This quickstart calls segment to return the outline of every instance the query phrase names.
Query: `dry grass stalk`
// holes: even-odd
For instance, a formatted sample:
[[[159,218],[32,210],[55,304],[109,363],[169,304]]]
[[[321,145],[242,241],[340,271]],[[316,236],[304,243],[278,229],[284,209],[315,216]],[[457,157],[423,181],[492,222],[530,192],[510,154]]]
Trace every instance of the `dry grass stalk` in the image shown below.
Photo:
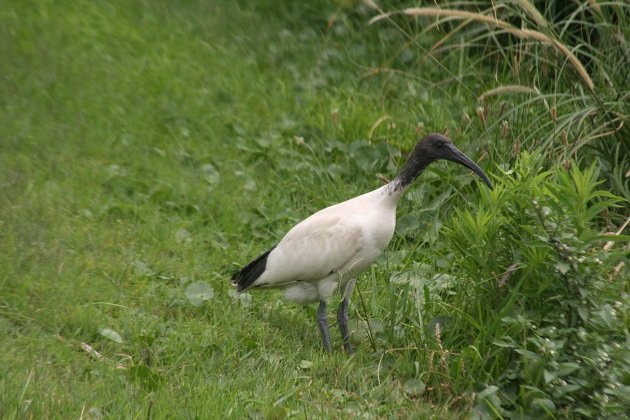
[[[614,267],[612,275],[610,277],[611,280],[615,279],[619,274],[625,265],[625,263],[626,262],[622,261]]]
[[[509,135],[510,128],[509,123],[507,120],[503,120],[501,123],[500,132],[502,137],[505,138]]]
[[[590,5],[597,13],[601,14],[601,9],[599,5],[596,0],[590,0],[588,1]]]
[[[371,141],[373,136],[374,131],[384,122],[388,120],[391,120],[391,116],[390,116],[386,114],[376,120],[372,125],[368,131],[368,141]]]
[[[98,360],[107,360],[100,353],[87,343],[81,342],[80,346],[82,350],[92,357]]]
[[[594,84],[588,73],[577,57],[573,54],[569,48],[557,40],[550,37],[538,31],[527,29],[519,29],[505,21],[489,16],[482,14],[459,10],[453,10],[437,8],[407,8],[402,11],[403,14],[410,16],[428,16],[461,19],[486,23],[492,27],[499,28],[519,38],[535,40],[553,47],[565,56],[576,70],[584,82],[590,90],[594,90]],[[394,13],[383,13],[372,18],[369,22],[371,24],[389,17]]]
[[[364,5],[365,5],[369,8],[374,9],[372,10],[377,10],[381,11],[381,8],[372,0],[363,0]]]
[[[497,283],[497,285],[500,289],[506,285],[507,281],[511,275],[512,272],[519,268],[519,267],[518,263],[512,263],[503,274],[500,279]]]
[[[548,23],[536,7],[530,1],[526,0],[514,0],[514,2],[530,16],[539,27],[547,27]]]
[[[481,94],[477,100],[482,101],[489,96],[497,95],[507,93],[528,93],[532,94],[539,95],[539,92],[535,89],[527,86],[519,85],[503,85],[505,86],[500,86],[489,90]]]
[[[617,236],[622,234],[622,233],[625,229],[630,223],[630,217],[628,217],[624,223],[622,225],[617,231],[618,232],[611,232],[606,234],[608,234]],[[611,249],[614,245],[614,241],[609,241],[604,245],[603,249],[607,251]]]
[[[487,117],[487,109],[483,106],[479,106],[476,108],[476,112],[478,116],[478,117],[482,122],[485,128],[486,125]]]
[[[452,37],[454,36],[467,25],[468,22],[463,22],[451,31],[438,40],[432,47],[430,51],[433,53],[436,51],[443,45]]]

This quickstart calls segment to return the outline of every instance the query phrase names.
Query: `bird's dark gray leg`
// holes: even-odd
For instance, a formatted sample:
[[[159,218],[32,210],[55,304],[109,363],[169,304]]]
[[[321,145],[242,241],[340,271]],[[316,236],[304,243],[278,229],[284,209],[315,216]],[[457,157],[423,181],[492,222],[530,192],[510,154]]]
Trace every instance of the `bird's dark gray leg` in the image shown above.
[[[324,347],[326,351],[330,353],[332,351],[330,338],[327,318],[326,317],[326,302],[320,300],[320,304],[317,311],[317,320],[320,331],[322,338]]]
[[[353,353],[353,348],[350,342],[350,338],[348,328],[348,306],[349,302],[348,298],[343,298],[339,306],[337,314],[338,323],[341,333],[344,345],[344,347],[349,354]]]

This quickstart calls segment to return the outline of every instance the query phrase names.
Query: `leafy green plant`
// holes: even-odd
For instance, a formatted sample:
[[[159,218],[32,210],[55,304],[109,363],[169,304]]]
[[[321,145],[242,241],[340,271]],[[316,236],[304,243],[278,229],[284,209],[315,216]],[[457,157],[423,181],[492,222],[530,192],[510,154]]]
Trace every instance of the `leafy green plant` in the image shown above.
[[[427,347],[441,356],[440,369],[434,371],[435,361],[420,352],[416,354],[426,369],[422,377],[438,399],[460,393],[473,385],[479,389],[475,410],[493,415],[609,416],[623,413],[630,394],[630,354],[627,350],[630,288],[622,263],[629,253],[623,246],[628,236],[603,236],[594,228],[603,211],[614,207],[623,200],[599,188],[598,173],[594,164],[581,171],[575,164],[568,173],[561,168],[541,171],[542,155],[524,153],[515,166],[497,177],[495,190],[481,195],[481,200],[471,209],[460,209],[445,227],[446,234],[437,249],[450,261],[447,267],[424,266],[424,277],[435,276],[446,268],[452,274],[441,288],[435,280],[417,285],[423,291],[414,299],[424,322],[418,325],[423,331],[415,336],[418,349]],[[622,241],[622,247],[603,246],[609,241]]]

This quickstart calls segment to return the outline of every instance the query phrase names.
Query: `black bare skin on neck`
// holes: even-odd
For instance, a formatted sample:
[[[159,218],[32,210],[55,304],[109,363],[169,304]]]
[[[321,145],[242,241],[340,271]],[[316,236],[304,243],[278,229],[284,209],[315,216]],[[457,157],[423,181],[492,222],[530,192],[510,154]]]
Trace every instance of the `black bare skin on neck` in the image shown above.
[[[394,191],[404,188],[414,181],[434,159],[425,155],[417,146],[408,159],[405,165],[396,178],[395,182],[396,184]]]

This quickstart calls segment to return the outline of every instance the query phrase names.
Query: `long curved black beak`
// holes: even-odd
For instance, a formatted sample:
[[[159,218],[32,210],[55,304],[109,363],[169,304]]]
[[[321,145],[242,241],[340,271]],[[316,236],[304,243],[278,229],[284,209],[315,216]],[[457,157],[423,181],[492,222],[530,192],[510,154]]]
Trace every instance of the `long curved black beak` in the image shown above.
[[[443,157],[445,159],[462,165],[468,168],[477,174],[487,185],[493,191],[493,186],[489,179],[482,169],[478,165],[462,152],[453,145],[450,145],[449,150]]]

